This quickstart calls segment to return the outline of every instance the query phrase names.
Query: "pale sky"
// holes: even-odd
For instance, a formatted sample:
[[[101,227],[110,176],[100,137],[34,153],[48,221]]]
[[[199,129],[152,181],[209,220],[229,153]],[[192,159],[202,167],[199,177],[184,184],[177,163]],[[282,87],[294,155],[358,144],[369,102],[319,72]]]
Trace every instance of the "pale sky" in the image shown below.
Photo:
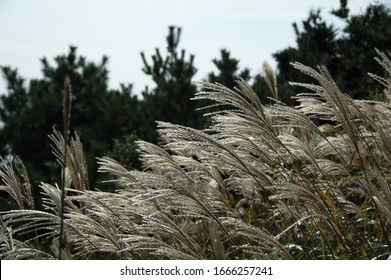
[[[42,77],[40,58],[47,57],[51,61],[54,56],[67,53],[70,45],[78,46],[78,54],[98,63],[103,55],[110,57],[108,66],[110,81],[109,88],[118,88],[120,83],[133,83],[136,95],[147,85],[151,85],[151,80],[142,71],[142,61],[139,53],[144,51],[148,59],[154,53],[156,46],[165,52],[166,43],[165,39],[170,24],[182,27],[182,34],[180,48],[195,55],[195,65],[198,70],[195,80],[204,80],[210,71],[215,70],[212,59],[220,56],[220,49],[225,48],[229,50],[232,56],[240,60],[240,67],[250,67],[252,74],[260,73],[263,60],[275,66],[271,53],[296,45],[292,23],[306,19],[311,8],[321,8],[323,17],[339,26],[342,22],[329,14],[330,9],[339,7],[339,0],[297,0],[293,1],[273,0],[160,0],[111,0],[107,1],[93,0],[74,0],[60,1],[38,0],[0,0],[0,65],[8,65],[18,68],[20,75],[28,79]],[[349,0],[349,7],[353,15],[365,10],[371,0]],[[0,83],[0,94],[5,92],[5,82],[1,76]],[[391,0],[377,1],[390,5]]]

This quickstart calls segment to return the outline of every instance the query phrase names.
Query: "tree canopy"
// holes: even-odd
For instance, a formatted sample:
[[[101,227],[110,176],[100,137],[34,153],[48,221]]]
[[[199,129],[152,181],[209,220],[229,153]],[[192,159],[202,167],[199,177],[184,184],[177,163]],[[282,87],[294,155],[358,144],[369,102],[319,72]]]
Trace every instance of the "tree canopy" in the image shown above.
[[[120,90],[112,90],[108,88],[108,82],[107,57],[103,57],[99,63],[91,62],[84,57],[78,55],[76,47],[71,46],[68,53],[54,58],[54,66],[45,58],[41,59],[43,77],[39,79],[33,79],[26,86],[26,80],[20,77],[16,70],[9,67],[1,67],[8,86],[8,93],[1,96],[0,115],[4,125],[0,131],[1,155],[18,154],[29,168],[34,181],[38,181],[56,176],[55,160],[50,151],[50,143],[47,136],[52,133],[53,129],[62,130],[62,96],[64,77],[68,76],[72,80],[73,90],[71,131],[79,135],[83,141],[91,170],[90,174],[95,174],[95,157],[104,155],[112,146],[112,138],[119,138],[122,134],[137,131],[137,123],[140,118],[139,111],[139,103],[136,96],[132,94],[132,85],[122,85]]]
[[[309,81],[307,77],[301,74],[290,66],[291,62],[299,61],[304,64],[313,67],[320,65],[325,66],[333,76],[340,87],[343,91],[349,90],[348,94],[356,98],[362,98],[379,96],[382,92],[376,91],[379,87],[368,77],[367,72],[382,74],[382,70],[374,58],[376,56],[375,47],[382,51],[387,51],[390,45],[391,31],[391,16],[390,9],[382,4],[370,4],[363,14],[350,15],[347,2],[342,0],[340,9],[330,12],[344,21],[345,27],[339,31],[334,25],[325,21],[322,17],[320,10],[312,10],[307,19],[302,21],[300,25],[292,23],[296,37],[296,47],[289,47],[273,54],[277,62],[277,69],[280,79],[286,82],[279,87],[283,87],[285,92],[290,92],[289,97],[296,93],[294,89],[287,86],[287,82],[303,79]],[[285,98],[285,102],[292,104],[291,98]],[[367,92],[374,87],[375,92]]]
[[[167,45],[167,55],[164,57],[158,48],[155,53],[151,58],[153,63],[149,63],[144,53],[141,54],[144,65],[143,69],[144,73],[151,77],[155,84],[155,88],[151,90],[146,88],[142,95],[145,112],[153,122],[157,120],[166,121],[196,127],[200,127],[200,115],[196,110],[196,103],[190,100],[194,95],[197,89],[193,82],[193,78],[197,71],[194,65],[194,54],[187,57],[185,49],[179,50],[179,46],[181,34],[181,27],[170,26],[168,35],[166,39]]]

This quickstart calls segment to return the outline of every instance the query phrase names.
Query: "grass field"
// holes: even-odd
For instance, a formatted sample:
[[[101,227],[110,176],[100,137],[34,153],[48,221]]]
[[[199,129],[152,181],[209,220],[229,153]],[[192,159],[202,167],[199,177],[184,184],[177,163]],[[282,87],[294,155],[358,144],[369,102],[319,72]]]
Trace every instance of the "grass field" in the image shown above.
[[[193,98],[213,103],[207,110],[212,125],[203,131],[159,121],[160,145],[139,141],[138,145],[143,165],[143,170],[128,170],[110,158],[99,158],[100,172],[108,173],[108,184],[115,184],[116,192],[110,193],[90,190],[81,141],[76,135],[69,140],[56,130],[50,137],[54,153],[63,165],[63,180],[57,184],[40,183],[45,210],[34,209],[32,188],[23,165],[9,163],[0,170],[1,189],[14,199],[18,209],[1,213],[0,228],[0,259],[273,259],[388,259],[391,254],[391,65],[390,56],[379,51],[377,61],[384,67],[385,77],[370,75],[384,86],[384,102],[354,100],[340,90],[326,69],[321,67],[313,69],[298,63],[292,64],[296,69],[313,78],[313,84],[290,83],[303,89],[296,97],[298,107],[289,107],[279,102],[275,75],[268,65],[264,65],[265,77],[273,95],[273,105],[261,105],[256,93],[241,79],[234,90],[218,84],[200,83],[202,90]]]

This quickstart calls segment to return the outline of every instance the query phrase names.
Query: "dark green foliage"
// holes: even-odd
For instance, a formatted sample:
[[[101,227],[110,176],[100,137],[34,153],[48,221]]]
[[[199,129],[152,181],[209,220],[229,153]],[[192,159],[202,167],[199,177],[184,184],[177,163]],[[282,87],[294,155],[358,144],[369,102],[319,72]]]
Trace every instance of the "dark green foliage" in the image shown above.
[[[363,15],[352,15],[347,20],[347,24],[344,30],[343,36],[339,43],[341,51],[341,69],[338,69],[337,75],[341,77],[340,81],[345,81],[343,85],[343,89],[351,88],[353,91],[349,93],[352,96],[360,98],[364,97],[371,93],[377,95],[381,95],[381,87],[368,77],[367,72],[383,75],[383,71],[377,62],[373,58],[376,56],[375,47],[381,51],[386,51],[390,49],[391,41],[391,10],[387,7],[383,5],[369,5]],[[368,88],[374,88],[375,91],[368,92]]]
[[[285,83],[278,86],[292,95],[298,92],[287,86],[287,81],[302,80],[310,82],[309,78],[293,70],[289,63],[299,61],[312,67],[323,64],[331,72],[343,91],[351,90],[347,94],[356,98],[363,98],[373,95],[380,94],[379,88],[367,75],[368,71],[380,75],[382,70],[374,60],[375,53],[374,46],[381,51],[385,51],[389,48],[391,35],[391,16],[390,9],[381,4],[369,5],[365,12],[359,15],[350,15],[347,6],[347,1],[341,1],[341,7],[331,12],[345,21],[345,26],[342,31],[328,23],[322,18],[320,10],[311,11],[309,17],[299,26],[295,22],[293,25],[296,36],[296,47],[289,47],[273,54],[277,62],[278,74]],[[292,104],[292,100],[286,97],[283,101]],[[369,93],[368,89],[375,89]]]
[[[342,19],[346,19],[348,17],[350,9],[347,7],[348,3],[348,1],[347,0],[340,0],[340,8],[338,9],[334,9],[330,12],[334,15],[341,18]]]
[[[22,158],[29,170],[33,181],[51,181],[60,174],[54,158],[50,151],[50,146],[47,136],[52,132],[53,128],[62,129],[62,97],[64,77],[69,76],[72,82],[74,94],[73,93],[71,120],[71,135],[76,131],[83,140],[90,169],[90,173],[93,181],[96,173],[96,157],[104,154],[112,147],[113,139],[117,138],[126,133],[130,133],[137,129],[136,124],[139,119],[138,102],[137,98],[132,95],[131,86],[122,85],[120,90],[108,90],[108,81],[107,58],[103,57],[99,63],[89,62],[85,57],[77,55],[75,47],[70,47],[68,54],[55,57],[53,66],[46,58],[41,59],[43,78],[31,80],[28,87],[25,84],[24,79],[19,76],[16,70],[6,67],[1,67],[8,86],[8,94],[1,96],[0,114],[4,127],[0,130],[1,148],[1,154],[6,155],[12,153],[16,153]]]
[[[297,48],[289,47],[281,51],[277,52],[273,55],[277,62],[278,73],[279,77],[286,83],[278,85],[290,94],[285,98],[282,101],[288,104],[293,104],[293,100],[291,100],[289,95],[292,95],[296,93],[287,83],[289,81],[306,79],[304,80],[308,81],[311,79],[297,72],[291,67],[290,63],[296,61],[300,61],[307,65],[314,67],[318,65],[326,65],[331,72],[334,73],[337,66],[337,58],[336,54],[337,50],[337,32],[334,26],[326,23],[321,16],[320,10],[311,11],[309,17],[304,21],[302,21],[302,30],[295,22],[293,25],[296,37]]]
[[[218,71],[217,73],[211,71],[208,75],[208,81],[212,83],[217,83],[225,85],[229,88],[234,88],[237,84],[238,79],[240,78],[248,82],[252,81],[252,86],[255,92],[257,93],[260,100],[264,105],[270,102],[269,98],[271,95],[267,85],[264,79],[264,73],[258,74],[251,78],[250,70],[251,69],[247,68],[240,69],[239,64],[239,60],[232,57],[229,51],[225,49],[221,49],[220,52],[221,57],[213,59],[213,62],[216,67]],[[202,106],[207,104],[205,100],[201,102]]]
[[[108,154],[126,166],[135,168],[139,167],[137,148],[135,141],[139,139],[146,140],[157,144],[158,138],[158,134],[156,131],[155,122],[161,120],[185,125],[193,127],[202,127],[203,123],[202,114],[196,110],[197,106],[196,102],[190,100],[194,95],[197,89],[192,80],[197,70],[194,65],[194,55],[186,56],[185,50],[179,50],[181,29],[177,27],[171,26],[166,40],[167,44],[167,54],[164,56],[158,48],[155,53],[151,58],[152,62],[148,62],[144,53],[140,53],[144,64],[143,70],[145,74],[151,77],[155,84],[153,89],[146,88],[142,93],[143,99],[139,101],[140,114],[137,130],[132,131],[115,140],[113,149]]]
[[[194,55],[186,56],[186,51],[178,49],[180,40],[181,28],[172,26],[169,29],[169,33],[166,39],[167,43],[167,55],[164,57],[159,49],[156,49],[156,53],[151,57],[152,63],[148,62],[143,52],[141,54],[144,64],[143,71],[152,78],[156,86],[150,91],[147,87],[143,93],[144,100],[142,105],[147,119],[146,125],[153,128],[155,120],[162,120],[194,127],[200,127],[202,124],[200,113],[196,111],[196,103],[190,100],[194,95],[196,91],[196,86],[191,82],[197,70],[194,66]],[[153,140],[157,135],[153,134],[151,139],[147,140]]]
[[[116,160],[126,167],[130,169],[135,168],[140,168],[139,156],[137,152],[137,146],[136,141],[140,139],[138,136],[132,133],[133,134],[126,134],[120,138],[114,140],[113,148],[108,154],[108,156]]]
[[[216,82],[225,85],[230,88],[236,87],[236,82],[239,77],[247,81],[250,79],[250,71],[247,67],[239,72],[239,60],[234,58],[230,57],[230,52],[225,49],[220,50],[221,58],[217,59],[217,58],[213,59],[213,62],[219,72],[217,74],[214,72],[209,73],[208,78],[208,82]]]

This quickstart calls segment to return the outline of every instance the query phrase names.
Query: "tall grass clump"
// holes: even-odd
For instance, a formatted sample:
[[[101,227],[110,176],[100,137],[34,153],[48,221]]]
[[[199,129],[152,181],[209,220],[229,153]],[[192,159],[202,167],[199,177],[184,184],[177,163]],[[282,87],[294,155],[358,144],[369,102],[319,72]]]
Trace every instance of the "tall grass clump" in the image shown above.
[[[340,90],[324,66],[313,69],[299,63],[291,65],[313,79],[313,83],[290,83],[304,89],[296,98],[298,106],[289,107],[279,101],[275,75],[269,66],[264,65],[265,79],[273,94],[273,104],[269,106],[262,105],[257,95],[245,81],[239,79],[234,90],[219,84],[199,83],[203,89],[193,99],[212,102],[207,111],[212,124],[208,129],[200,130],[164,122],[158,122],[160,144],[156,145],[142,141],[138,141],[142,170],[129,170],[110,158],[99,158],[100,172],[108,173],[112,179],[106,184],[116,184],[116,192],[110,193],[89,190],[82,146],[77,135],[68,142],[63,135],[55,131],[51,137],[55,154],[64,165],[64,188],[43,183],[39,186],[45,195],[43,211],[30,208],[32,198],[27,177],[17,170],[21,166],[5,165],[1,171],[1,189],[14,198],[19,209],[1,213],[0,228],[0,255],[2,259],[55,258],[62,253],[62,258],[89,259],[388,259],[391,253],[391,104],[391,55],[378,52],[377,62],[385,69],[385,77],[370,75],[384,86],[385,102],[354,100]],[[59,252],[57,242],[64,243]]]

